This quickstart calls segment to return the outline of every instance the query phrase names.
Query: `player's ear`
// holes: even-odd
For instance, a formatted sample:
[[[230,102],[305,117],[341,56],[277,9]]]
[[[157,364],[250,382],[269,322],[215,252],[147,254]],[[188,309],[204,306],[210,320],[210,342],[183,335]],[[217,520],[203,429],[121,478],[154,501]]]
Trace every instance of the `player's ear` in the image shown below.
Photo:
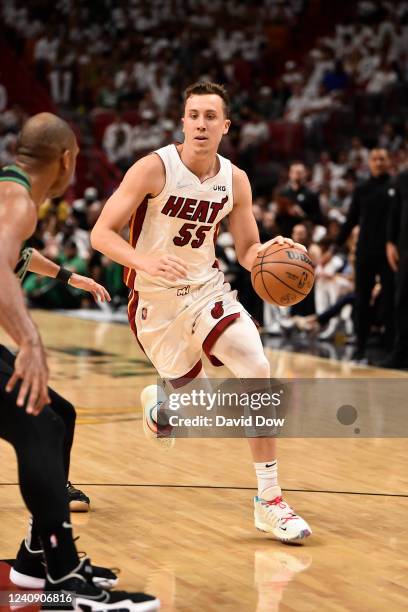
[[[63,169],[66,170],[70,167],[71,160],[72,156],[72,152],[69,149],[65,149],[63,153],[61,159],[61,164]]]
[[[185,130],[184,129],[184,117],[181,118],[182,128],[182,129],[183,134]]]
[[[223,134],[227,134],[229,130],[231,123],[232,122],[228,119],[226,119],[224,123],[224,127]]]

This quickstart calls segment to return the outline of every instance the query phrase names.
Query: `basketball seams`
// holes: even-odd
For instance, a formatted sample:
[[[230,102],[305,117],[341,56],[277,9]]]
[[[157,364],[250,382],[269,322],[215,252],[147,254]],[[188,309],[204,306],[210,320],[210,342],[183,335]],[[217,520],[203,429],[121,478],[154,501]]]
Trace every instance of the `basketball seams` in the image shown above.
[[[272,301],[274,305],[280,306],[280,305],[271,295],[268,290],[268,289],[265,284],[262,274],[262,269],[255,274],[255,275],[253,279],[253,284],[255,284],[256,278],[260,273],[261,275],[261,280],[264,288],[267,294]]]
[[[301,269],[306,271],[312,274],[313,272],[313,268],[311,269],[304,266],[298,263],[289,261],[275,260],[266,260],[265,262],[261,262],[254,265],[253,268],[255,268],[259,266],[262,266],[263,263],[269,263],[267,264],[274,263],[279,264],[290,265],[301,268]]]
[[[262,261],[259,263],[262,263],[265,257],[269,255],[270,254],[274,254],[279,252],[283,250],[287,250],[289,248],[293,248],[286,245],[282,245],[281,248],[273,250],[271,253],[266,252],[268,251],[269,247],[262,254],[257,256],[257,257],[261,257]],[[271,245],[269,246],[273,246],[275,245]],[[256,264],[254,265],[258,265],[260,264]]]
[[[261,268],[262,275],[265,274],[269,274],[273,276],[273,277],[284,285],[289,289],[294,291],[300,295],[301,295],[305,298],[308,294],[309,293],[304,293],[293,287],[288,284],[280,278],[274,273],[268,270],[262,271],[262,269]]]

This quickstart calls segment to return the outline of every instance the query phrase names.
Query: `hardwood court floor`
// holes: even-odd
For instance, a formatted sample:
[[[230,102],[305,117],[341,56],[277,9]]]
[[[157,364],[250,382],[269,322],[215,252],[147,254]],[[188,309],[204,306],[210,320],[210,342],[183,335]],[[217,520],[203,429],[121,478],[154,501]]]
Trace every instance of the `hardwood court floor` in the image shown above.
[[[121,567],[121,587],[149,590],[160,597],[165,611],[202,612],[339,611],[406,610],[408,606],[408,560],[407,556],[408,474],[406,467],[407,443],[402,439],[284,439],[279,441],[279,467],[281,483],[291,504],[309,521],[315,533],[303,546],[286,546],[253,529],[252,502],[255,482],[250,457],[244,440],[178,439],[173,450],[159,453],[143,435],[138,394],[145,385],[155,381],[155,372],[146,362],[126,327],[78,320],[51,313],[34,312],[47,347],[53,387],[77,405],[78,424],[73,454],[71,478],[92,498],[92,513],[73,516],[76,534],[81,536],[78,547],[87,551],[96,562]],[[16,465],[13,450],[0,440],[1,558],[13,557],[25,530],[26,514],[16,484]],[[268,352],[275,374],[282,377],[378,377],[407,378],[406,374],[351,366],[304,355]]]

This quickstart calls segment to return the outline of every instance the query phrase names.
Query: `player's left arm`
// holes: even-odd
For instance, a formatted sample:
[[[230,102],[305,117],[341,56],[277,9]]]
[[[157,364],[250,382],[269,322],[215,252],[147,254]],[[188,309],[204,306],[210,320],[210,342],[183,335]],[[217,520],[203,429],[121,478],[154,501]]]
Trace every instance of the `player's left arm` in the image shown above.
[[[78,289],[91,293],[96,301],[102,301],[100,302],[110,301],[110,296],[107,290],[101,285],[92,279],[73,272],[68,282],[69,285]],[[55,278],[61,269],[61,266],[45,257],[34,248],[27,268],[27,270],[39,275],[48,277]]]
[[[287,244],[301,249],[306,250],[304,246],[293,242],[292,238],[286,238],[281,236],[277,236],[263,244],[260,243],[259,233],[255,218],[252,209],[252,190],[246,173],[233,165],[233,191],[234,205],[229,217],[229,227],[234,241],[237,258],[240,264],[245,268],[250,271],[259,252],[265,249],[272,244]]]

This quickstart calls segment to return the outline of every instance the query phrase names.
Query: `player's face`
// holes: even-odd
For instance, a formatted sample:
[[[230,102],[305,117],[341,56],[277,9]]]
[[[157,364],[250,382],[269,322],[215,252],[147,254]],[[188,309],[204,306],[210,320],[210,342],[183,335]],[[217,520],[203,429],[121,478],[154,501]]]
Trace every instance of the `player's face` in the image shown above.
[[[371,153],[369,158],[369,162],[370,172],[374,177],[379,176],[387,172],[389,168],[389,159],[387,151],[383,149],[374,149]]]
[[[289,180],[295,182],[302,183],[306,178],[306,170],[303,164],[292,164],[294,165],[290,166],[289,173]]]
[[[192,148],[197,152],[205,152],[213,149],[217,149],[223,135],[227,133],[231,122],[225,117],[222,97],[215,94],[205,94],[203,95],[193,95],[188,98],[186,102],[183,120],[183,130],[185,137],[185,144]]]
[[[77,156],[79,152],[79,148],[76,141],[75,141],[70,149],[67,149],[63,154],[60,160],[60,171],[56,182],[52,186],[48,197],[57,197],[63,195],[71,182],[75,172]]]

